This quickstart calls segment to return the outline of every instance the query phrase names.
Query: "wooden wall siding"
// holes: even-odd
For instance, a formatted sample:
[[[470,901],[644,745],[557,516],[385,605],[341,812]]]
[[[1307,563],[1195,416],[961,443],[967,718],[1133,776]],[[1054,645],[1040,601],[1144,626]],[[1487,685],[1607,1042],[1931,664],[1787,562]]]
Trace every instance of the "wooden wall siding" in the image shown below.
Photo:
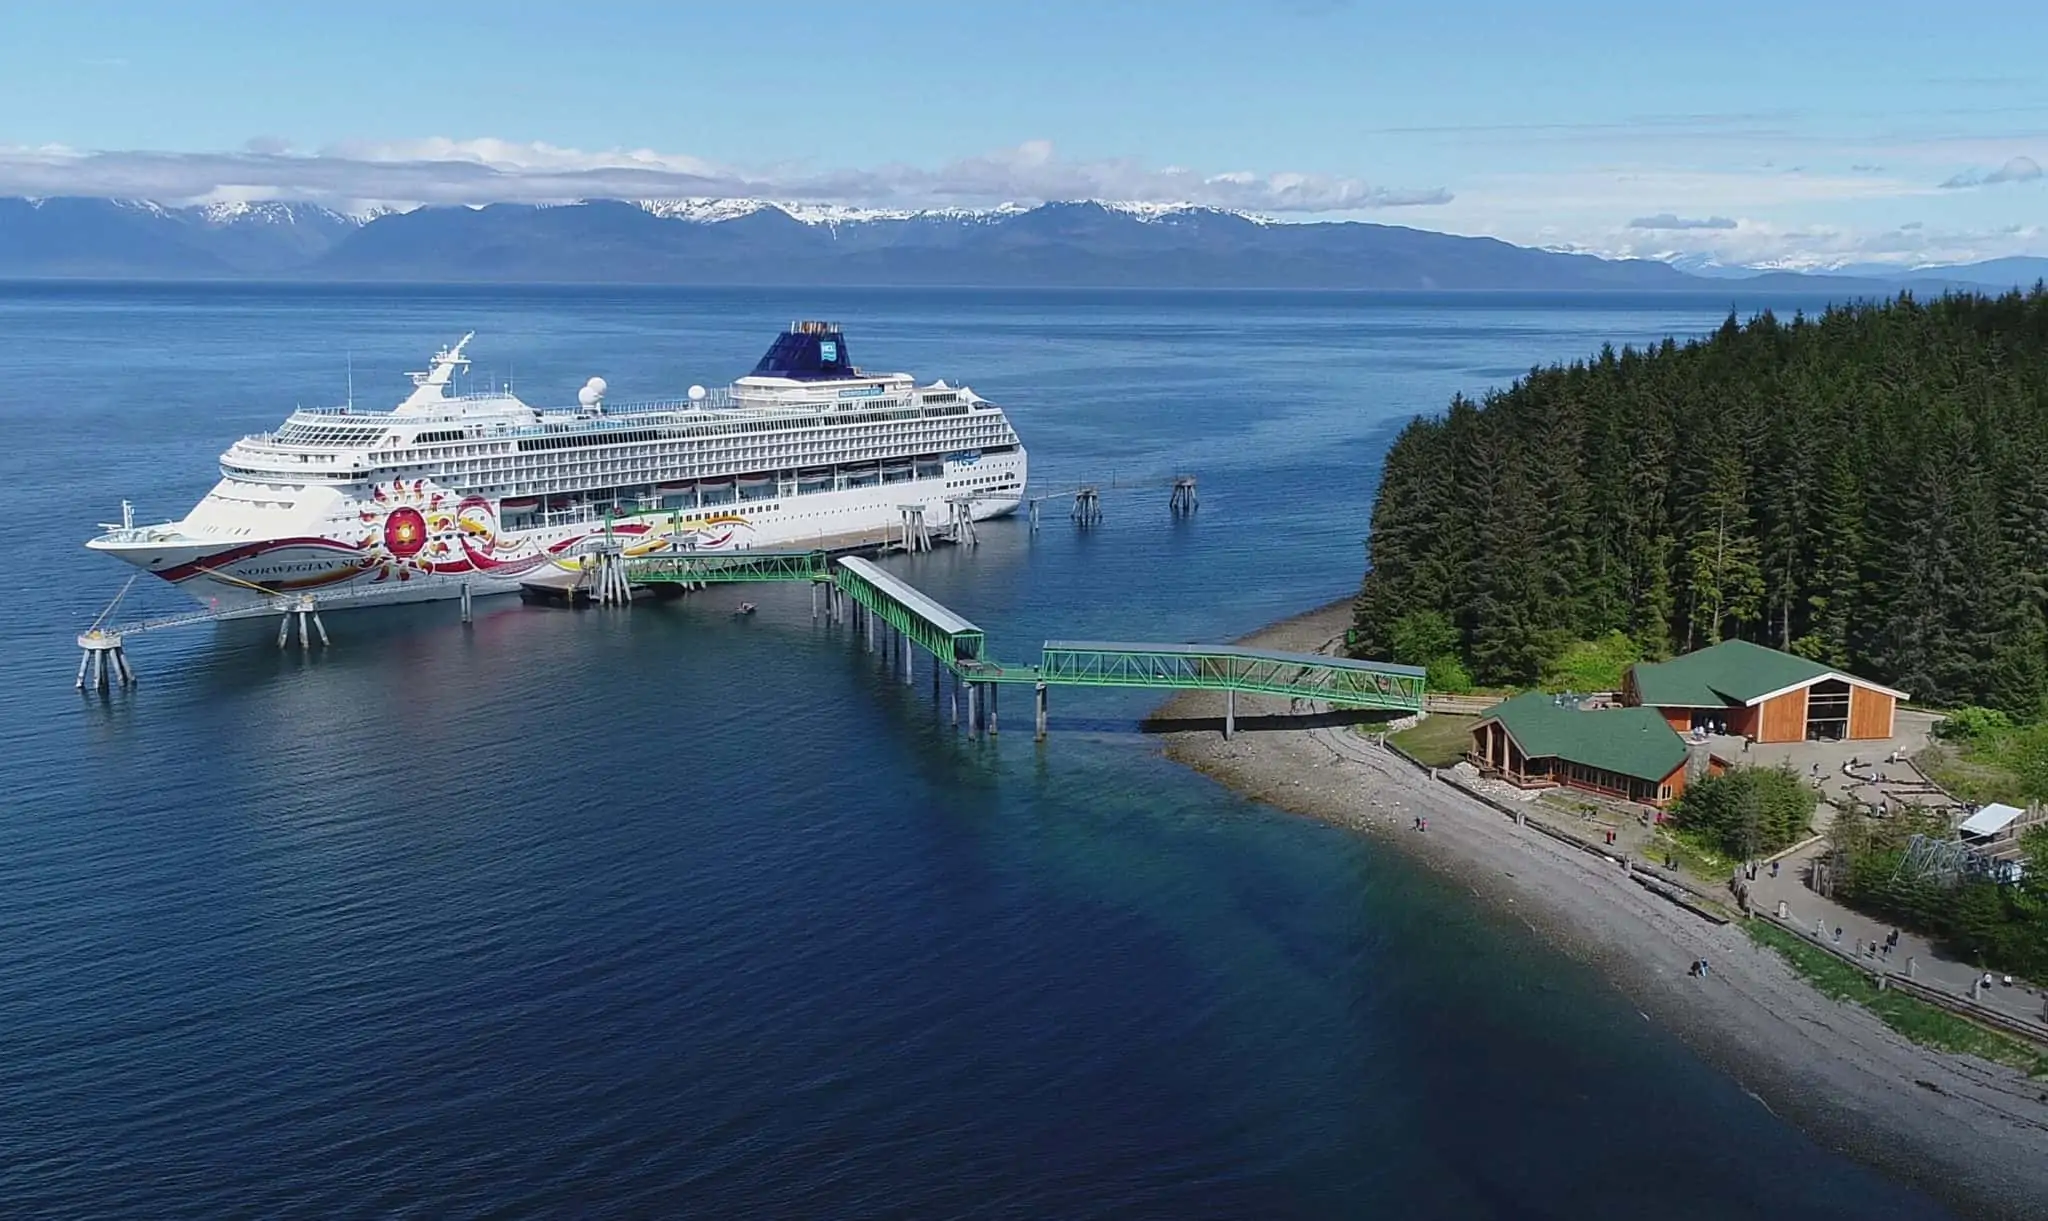
[[[1756,736],[1758,741],[1766,743],[1802,742],[1806,735],[1807,690],[1802,688],[1766,701],[1761,705],[1761,729]]]
[[[1893,737],[1894,727],[1895,702],[1894,697],[1851,684],[1848,736],[1856,740],[1883,739]]]
[[[1735,707],[1729,709],[1723,720],[1728,734],[1736,736],[1758,736],[1759,741],[1776,741],[1781,739],[1758,735],[1758,727],[1761,722],[1759,714],[1762,710],[1757,707]],[[1790,738],[1782,740],[1797,741],[1804,738],[1804,692],[1799,694],[1800,710],[1797,726]]]
[[[1474,729],[1473,757],[1485,767],[1497,769],[1504,764],[1506,731],[1498,722],[1489,722]]]
[[[1686,764],[1682,764],[1661,782],[1659,786],[1668,785],[1672,795],[1667,799],[1661,799],[1653,803],[1661,807],[1666,806],[1680,798],[1685,790],[1688,770]]]
[[[1692,710],[1687,708],[1663,708],[1659,711],[1669,726],[1676,732],[1683,735],[1690,731],[1691,725]]]

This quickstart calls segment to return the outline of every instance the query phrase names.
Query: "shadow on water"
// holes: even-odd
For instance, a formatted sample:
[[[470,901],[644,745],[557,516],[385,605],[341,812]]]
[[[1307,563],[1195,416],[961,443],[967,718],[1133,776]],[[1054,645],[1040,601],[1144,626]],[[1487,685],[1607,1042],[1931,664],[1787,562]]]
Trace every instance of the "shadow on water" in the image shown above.
[[[1236,732],[1258,733],[1383,724],[1403,714],[1371,710],[1351,710],[1340,709],[1314,713],[1239,714],[1235,718]],[[1225,722],[1221,715],[1213,717],[1159,716],[1146,717],[1140,726],[1142,732],[1151,735],[1199,731],[1222,732]],[[1220,701],[1221,693],[1207,693]]]

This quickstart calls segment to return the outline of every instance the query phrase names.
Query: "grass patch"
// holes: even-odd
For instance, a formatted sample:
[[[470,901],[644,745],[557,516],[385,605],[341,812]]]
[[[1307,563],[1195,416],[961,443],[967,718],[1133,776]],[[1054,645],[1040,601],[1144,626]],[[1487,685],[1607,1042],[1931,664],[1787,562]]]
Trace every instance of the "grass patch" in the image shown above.
[[[1710,881],[1718,881],[1733,876],[1738,862],[1716,850],[1677,833],[1669,825],[1660,825],[1653,835],[1650,846],[1652,857],[1660,863],[1667,858],[1675,858],[1680,869],[1696,877]]]
[[[1448,768],[1462,760],[1471,744],[1471,726],[1479,720],[1477,716],[1432,713],[1412,728],[1388,735],[1388,741],[1428,767]]]
[[[2048,1053],[2021,1039],[1982,1027],[1949,1011],[1894,990],[1879,991],[1866,974],[1805,939],[1766,920],[1754,919],[1743,922],[1752,939],[1782,956],[1795,971],[1830,999],[1853,1001],[1871,1011],[1888,1026],[1916,1043],[1948,1052],[1969,1054],[2020,1069],[2031,1077],[2048,1077]]]
[[[1973,753],[1966,756],[1965,749],[1952,744],[1934,743],[1914,758],[1915,764],[1933,781],[1962,800],[1978,804],[2001,802],[2025,807],[2027,801],[2020,775],[1995,758]]]

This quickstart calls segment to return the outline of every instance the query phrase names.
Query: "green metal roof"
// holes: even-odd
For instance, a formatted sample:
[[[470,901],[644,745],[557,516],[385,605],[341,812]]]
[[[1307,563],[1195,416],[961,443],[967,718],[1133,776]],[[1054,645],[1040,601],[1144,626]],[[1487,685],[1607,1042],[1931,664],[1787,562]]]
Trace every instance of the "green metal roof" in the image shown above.
[[[1639,663],[1632,669],[1640,703],[1657,707],[1723,707],[1744,705],[1761,696],[1805,684],[1835,673],[1829,666],[1747,641],[1731,640],[1661,663]]]
[[[1553,757],[1648,781],[1660,781],[1686,763],[1686,746],[1653,707],[1632,707],[1586,710],[1558,704],[1554,695],[1531,691],[1493,706],[1479,722],[1500,721],[1525,753],[1532,758]]]

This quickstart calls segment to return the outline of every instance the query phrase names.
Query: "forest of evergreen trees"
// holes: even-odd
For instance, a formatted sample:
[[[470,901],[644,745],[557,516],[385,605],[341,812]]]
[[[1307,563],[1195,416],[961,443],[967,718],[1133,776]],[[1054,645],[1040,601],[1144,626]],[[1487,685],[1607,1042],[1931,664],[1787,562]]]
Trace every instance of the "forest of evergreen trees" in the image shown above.
[[[1988,705],[2029,721],[2042,715],[2048,682],[2048,290],[1837,306],[1817,318],[1729,320],[1709,338],[1538,370],[1478,403],[1456,397],[1443,417],[1415,420],[1389,451],[1371,523],[1370,566],[1358,598],[1354,652],[1387,657],[1417,614],[1448,616],[1464,663],[1481,684],[1526,685],[1570,643],[1624,631],[1651,658],[1737,636],[1797,652],[1908,690],[1919,703]]]

